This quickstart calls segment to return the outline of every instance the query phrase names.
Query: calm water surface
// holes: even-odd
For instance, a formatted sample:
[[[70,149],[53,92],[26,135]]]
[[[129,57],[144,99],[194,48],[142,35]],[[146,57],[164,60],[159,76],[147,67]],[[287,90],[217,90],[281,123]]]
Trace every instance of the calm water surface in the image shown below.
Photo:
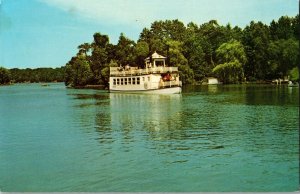
[[[143,191],[147,192],[164,191],[174,192],[215,191],[297,191],[299,187],[299,89],[285,86],[260,85],[204,86],[186,87],[181,95],[110,94],[106,91],[65,89],[64,84],[52,84],[48,87],[43,87],[39,84],[0,86],[0,191],[83,191],[87,192],[124,191]]]

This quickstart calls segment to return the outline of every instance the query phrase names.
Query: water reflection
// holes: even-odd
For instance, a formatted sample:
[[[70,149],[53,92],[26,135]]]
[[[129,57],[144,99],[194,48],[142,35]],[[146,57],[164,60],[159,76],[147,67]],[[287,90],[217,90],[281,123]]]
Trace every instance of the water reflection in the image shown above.
[[[209,85],[207,86],[208,88],[208,92],[211,93],[217,93],[218,91],[218,85]]]
[[[275,147],[272,145],[274,133],[281,133],[282,139],[276,139],[278,145],[290,138],[290,134],[294,134],[296,124],[298,116],[293,110],[284,107],[290,104],[295,106],[295,99],[299,94],[295,91],[290,91],[287,87],[235,85],[231,86],[195,87],[196,91],[186,92],[181,95],[151,95],[135,94],[103,93],[93,92],[72,94],[75,100],[74,106],[79,108],[76,115],[76,121],[80,123],[84,131],[90,133],[97,132],[90,137],[97,141],[103,155],[111,155],[116,148],[125,153],[135,152],[136,147],[142,146],[144,149],[169,158],[167,163],[180,162],[189,162],[191,157],[199,152],[205,153],[210,150],[206,157],[214,157],[219,154],[232,155],[230,149],[235,148],[256,154],[261,154],[261,150]],[[277,155],[287,148],[283,145],[280,149],[274,149],[272,154]],[[288,157],[293,156],[294,150],[290,153],[286,152]],[[281,107],[280,103],[286,105]]]
[[[110,112],[112,116],[112,125],[115,129],[124,130],[128,134],[132,130],[136,130],[147,131],[152,139],[160,139],[171,138],[173,131],[180,128],[181,102],[181,95],[151,95],[129,94],[120,94],[110,93]]]
[[[107,114],[107,108],[109,105],[109,97],[107,92],[92,90],[75,90],[71,89],[67,91],[67,95],[73,99],[71,102],[73,103],[69,105],[75,107],[72,112],[69,113],[73,115],[74,120],[73,122],[76,126],[79,125],[81,126],[82,130],[88,133],[92,133],[96,127],[96,131],[100,130],[105,131],[110,128],[110,114]]]
[[[298,188],[299,173],[299,114],[298,89],[281,86],[258,86],[239,85],[235,86],[218,86],[214,88],[195,86],[189,92],[185,89],[181,95],[162,96],[158,95],[118,94],[110,94],[106,91],[84,90],[60,90],[50,96],[44,87],[26,97],[28,103],[24,104],[24,92],[31,88],[26,88],[17,95],[10,96],[8,91],[4,95],[2,120],[3,126],[4,163],[1,167],[4,171],[4,190],[31,189],[49,191],[89,191],[93,192],[118,191],[153,191],[190,191],[293,191]],[[50,179],[54,181],[45,188]],[[20,108],[14,110],[11,106]],[[24,176],[20,177],[21,170]]]
[[[252,85],[254,86],[250,86],[246,87],[246,94],[245,99],[246,97],[246,103],[250,105],[278,105],[280,106],[285,105],[283,106],[290,105],[295,105],[295,103],[298,103],[299,95],[299,94],[298,90],[291,90],[290,87],[285,86],[287,85],[279,85],[281,86],[273,85],[263,85],[259,87]]]
[[[222,115],[226,114],[227,109],[215,103],[210,103],[218,99],[211,96],[194,95],[190,96],[183,95],[149,95],[137,94],[103,93],[91,92],[89,93],[76,93],[71,94],[77,102],[74,106],[79,108],[76,113],[76,121],[82,125],[84,131],[91,133],[92,128],[96,129],[97,136],[92,138],[97,140],[100,146],[104,147],[105,151],[112,150],[115,145],[122,145],[121,149],[126,152],[131,151],[138,142],[142,142],[146,143],[149,149],[155,150],[163,154],[170,153],[175,153],[183,156],[186,154],[190,155],[189,150],[197,151],[205,149],[223,149],[225,144],[222,137],[223,133],[221,125],[223,121]],[[213,92],[216,92],[214,88]]]
[[[208,95],[213,96],[210,102],[214,103],[227,104],[237,104],[258,105],[262,105],[291,106],[299,105],[299,88],[293,87],[289,87],[286,85],[254,84],[242,84],[238,85],[214,85],[192,86],[186,86],[183,90],[185,94],[194,94]]]

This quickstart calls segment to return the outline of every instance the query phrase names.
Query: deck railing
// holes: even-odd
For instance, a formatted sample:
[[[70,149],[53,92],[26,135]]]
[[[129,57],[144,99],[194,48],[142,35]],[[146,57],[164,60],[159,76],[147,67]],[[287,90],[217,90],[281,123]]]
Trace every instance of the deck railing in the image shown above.
[[[138,75],[142,75],[154,73],[167,73],[178,72],[178,67],[158,67],[143,69],[139,69],[136,67],[123,68],[117,67],[110,67],[110,75],[113,76],[127,76]]]
[[[182,85],[181,81],[177,80],[172,80],[174,81],[166,81],[160,82],[159,87],[159,88],[163,88],[177,86],[182,86]]]

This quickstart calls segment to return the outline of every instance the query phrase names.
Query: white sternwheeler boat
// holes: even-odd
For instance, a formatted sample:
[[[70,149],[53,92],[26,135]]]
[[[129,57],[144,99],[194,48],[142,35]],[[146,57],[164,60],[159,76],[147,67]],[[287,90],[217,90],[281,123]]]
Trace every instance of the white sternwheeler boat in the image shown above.
[[[128,65],[124,67],[110,67],[109,88],[110,92],[131,93],[142,93],[165,94],[170,94],[181,93],[181,88],[182,84],[179,77],[178,67],[167,67],[165,63],[166,57],[160,55],[155,52],[151,56],[145,59],[145,68],[141,69],[137,67],[131,67]]]

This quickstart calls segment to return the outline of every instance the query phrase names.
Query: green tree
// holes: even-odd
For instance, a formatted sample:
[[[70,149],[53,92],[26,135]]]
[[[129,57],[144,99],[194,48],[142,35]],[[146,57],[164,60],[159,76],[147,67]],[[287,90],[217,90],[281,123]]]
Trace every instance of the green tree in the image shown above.
[[[285,39],[289,39],[294,37],[294,32],[293,19],[287,16],[283,16],[279,18],[278,22],[277,22],[273,20],[270,25],[270,33],[273,40]]]
[[[119,64],[120,64],[123,66],[127,65],[128,64],[134,64],[135,59],[134,52],[135,46],[135,42],[126,37],[125,36],[122,32],[119,38],[118,44],[116,46],[116,58]]]
[[[77,57],[74,57],[66,66],[66,70],[65,74],[66,74],[65,80],[65,84],[73,87],[80,86],[84,86],[88,84],[92,78],[92,74],[93,75],[90,69],[90,66],[88,62],[85,57],[81,56]]]
[[[231,29],[229,29],[223,26],[220,26],[216,20],[212,20],[207,23],[202,24],[199,29],[199,33],[198,36],[202,36],[205,40],[203,47],[206,53],[206,58],[207,62],[211,67],[212,69],[215,65],[214,64],[216,60],[216,54],[215,52],[218,47],[223,43],[228,42],[231,38],[230,34],[227,32]]]
[[[169,47],[168,54],[170,55],[168,55],[170,66],[173,66],[178,67],[179,72],[181,79],[184,84],[189,84],[193,83],[194,79],[194,75],[193,71],[188,65],[188,61],[185,57],[182,52],[182,47],[183,43],[178,41],[170,40],[167,43],[168,49]]]
[[[90,50],[92,48],[90,44],[89,43],[86,43],[82,44],[78,46],[79,52],[81,55],[82,53],[86,55],[84,56],[87,56],[87,54]]]
[[[186,37],[185,38],[186,32],[186,28],[184,24],[180,21],[176,19],[177,20],[173,20],[157,21],[153,22],[151,26],[150,33],[151,31],[151,36],[162,41],[167,41],[171,39],[171,40],[180,41],[184,41]]]
[[[94,40],[92,44],[92,47],[94,47],[92,48],[99,47],[105,48],[109,43],[109,37],[106,35],[102,35],[102,34],[98,32],[93,35]]]
[[[286,39],[282,39],[275,41],[271,42],[268,49],[269,56],[269,60],[268,63],[271,68],[272,72],[270,78],[275,78],[287,76],[289,71],[298,65],[300,61],[299,60],[299,42],[295,39],[291,38],[291,39],[284,40]]]
[[[205,50],[204,52],[203,46],[205,43],[204,37],[194,35],[193,36],[191,32],[189,38],[185,41],[184,46],[184,55],[188,61],[188,63],[189,67],[193,70],[194,74],[194,78],[196,81],[200,81],[210,73],[211,71],[205,57],[206,57]]]
[[[170,66],[175,66],[186,65],[188,64],[188,60],[185,57],[182,52],[183,51],[182,49],[183,43],[178,41],[173,40],[169,40],[167,43],[168,49],[169,47],[168,53],[168,57],[170,62]]]
[[[295,37],[298,41],[300,38],[300,21],[299,14],[298,14],[293,18],[292,19],[292,26],[294,33],[294,39]]]
[[[135,54],[136,60],[135,60],[137,65],[140,67],[144,67],[144,60],[149,54],[149,46],[147,42],[143,41],[140,41],[136,44],[135,49]]]
[[[2,84],[6,84],[10,83],[10,71],[7,69],[3,67],[0,67],[0,85]]]
[[[223,43],[216,51],[218,59],[218,64],[213,70],[224,83],[237,83],[243,80],[244,77],[243,68],[247,60],[243,45],[238,41],[234,40],[232,40],[227,43]]]
[[[148,43],[149,47],[150,53],[153,53],[155,51],[165,56],[168,55],[167,50],[168,50],[167,45],[166,46],[167,41],[172,40],[183,42],[186,38],[186,28],[184,24],[181,21],[177,20],[164,20],[166,21],[159,20],[161,21],[156,21],[151,24],[151,28],[150,29],[144,28],[140,35],[140,38],[138,42],[140,41],[144,41]]]
[[[102,79],[101,77],[101,73],[102,69],[106,67],[106,63],[107,64],[109,60],[108,59],[108,53],[105,48],[99,47],[95,47],[93,51],[92,50],[91,62],[90,64],[91,70],[93,74],[93,83],[98,84],[100,84]]]
[[[231,31],[230,29],[231,37],[230,35],[231,39],[234,39],[239,41],[243,41],[242,40],[243,33],[241,28],[237,26],[235,26]]]
[[[293,69],[289,71],[290,80],[295,81],[299,81],[299,68],[298,67],[294,67]]]
[[[105,64],[107,65],[101,70],[101,76],[102,82],[107,88],[108,86],[109,81],[110,67],[117,67],[118,65],[116,61],[112,60],[111,60],[109,64]]]
[[[94,40],[92,44],[91,43],[92,55],[86,59],[90,62],[90,68],[93,74],[93,78],[91,82],[91,83],[96,84],[103,84],[102,81],[101,72],[103,68],[105,68],[107,63],[109,63],[109,54],[111,46],[109,43],[109,37],[106,35],[102,35],[102,34],[98,32],[93,35]]]
[[[245,75],[248,81],[249,80],[254,80],[258,79],[262,80],[266,78],[266,76],[270,70],[270,66],[268,64],[268,48],[270,41],[270,35],[268,26],[260,22],[254,23],[256,22],[251,21],[249,26],[246,26],[243,32],[242,44],[245,46],[245,51],[248,59],[246,64],[244,68]]]

